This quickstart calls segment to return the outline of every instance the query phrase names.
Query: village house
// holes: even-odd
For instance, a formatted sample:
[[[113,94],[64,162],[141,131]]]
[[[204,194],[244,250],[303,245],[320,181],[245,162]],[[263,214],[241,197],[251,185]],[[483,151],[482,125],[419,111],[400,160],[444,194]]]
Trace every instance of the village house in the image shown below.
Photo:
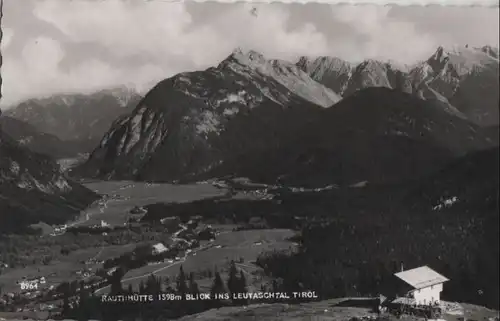
[[[177,227],[181,222],[179,217],[177,216],[173,216],[171,217],[167,217],[160,219],[160,223],[169,227]]]
[[[408,270],[403,270],[395,275],[397,282],[397,298],[392,302],[397,304],[414,305],[437,305],[441,302],[440,295],[443,290],[443,284],[450,280],[433,270],[427,266],[420,267]]]
[[[60,225],[55,227],[54,230],[54,232],[58,233],[65,232],[67,228],[67,226],[65,223],[64,225]]]
[[[113,267],[107,271],[107,275],[110,276],[114,274],[116,272],[117,268],[118,267]]]
[[[163,243],[157,243],[152,246],[152,255],[157,255],[165,252],[169,249],[162,244]]]
[[[38,277],[30,279],[28,279],[24,277],[16,282],[18,284],[32,285],[39,284],[45,284],[46,282],[46,278],[42,276],[43,277]]]

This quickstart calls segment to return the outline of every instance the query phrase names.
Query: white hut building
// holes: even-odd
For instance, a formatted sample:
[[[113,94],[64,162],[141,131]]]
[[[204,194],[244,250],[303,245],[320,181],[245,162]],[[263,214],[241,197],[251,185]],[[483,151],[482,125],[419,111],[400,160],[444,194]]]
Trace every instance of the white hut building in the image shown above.
[[[443,285],[448,279],[427,266],[420,267],[400,272],[395,274],[395,277],[401,281],[402,285],[400,288],[402,291],[403,298],[396,299],[397,303],[404,303],[399,301],[405,299],[407,304],[426,305],[435,305],[440,303],[440,295],[443,290]]]

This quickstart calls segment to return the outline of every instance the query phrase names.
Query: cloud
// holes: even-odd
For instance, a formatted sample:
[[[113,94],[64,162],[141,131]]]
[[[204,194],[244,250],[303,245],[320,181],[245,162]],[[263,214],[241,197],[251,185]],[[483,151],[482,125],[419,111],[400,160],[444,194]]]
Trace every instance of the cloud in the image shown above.
[[[133,66],[129,68],[114,68],[108,63],[92,57],[64,71],[58,66],[66,54],[59,41],[44,37],[38,37],[25,44],[19,57],[10,55],[6,56],[2,67],[3,83],[3,92],[2,105],[7,106],[20,100],[35,97],[44,97],[55,93],[66,92],[92,92],[103,88],[116,86],[122,84],[139,87],[137,89],[148,89],[140,86],[151,85],[150,81],[161,79],[167,71],[161,69],[154,65]],[[134,74],[136,82],[127,80]]]
[[[183,2],[148,1],[140,3],[130,1],[108,0],[99,2],[81,1],[70,2],[46,1],[37,4],[35,13],[38,18],[54,25],[74,41],[87,42],[97,42],[107,47],[117,56],[134,55],[140,53],[149,55],[161,63],[169,59],[188,59],[198,65],[206,65],[213,64],[214,60],[226,56],[238,46],[249,47],[253,49],[265,51],[271,54],[306,53],[312,54],[326,51],[326,38],[311,25],[307,25],[298,30],[286,30],[288,16],[283,7],[264,5],[258,6],[258,16],[250,15],[251,6],[247,4],[235,5],[223,15],[223,19],[210,20],[209,23],[191,28],[194,23]]]
[[[328,42],[324,34],[320,32],[311,24],[306,24],[299,28],[291,30],[287,28],[289,14],[280,6],[266,4],[256,5],[244,4],[242,5],[236,5],[224,14],[224,19],[209,22],[211,28],[217,31],[222,37],[223,48],[225,52],[233,49],[237,46],[247,49],[252,49],[263,53],[268,56],[279,57],[285,59],[290,58],[294,58],[301,55],[306,55],[315,56],[329,53]],[[256,8],[256,15],[249,14],[252,8]]]
[[[5,78],[4,105],[29,97],[68,91],[90,91],[107,86],[122,85],[124,81],[141,88],[146,88],[152,83],[182,71],[202,69],[217,64],[237,47],[258,50],[271,57],[294,59],[300,55],[316,55],[328,53],[327,39],[310,24],[291,30],[287,29],[288,15],[284,7],[269,5],[258,6],[258,16],[250,14],[251,6],[247,4],[231,5],[224,16],[213,16],[202,24],[196,24],[183,2],[152,1],[141,2],[114,0],[98,1],[67,1],[47,0],[35,2],[33,13],[35,18],[56,28],[65,37],[57,40],[44,37],[30,40],[24,47],[22,56],[6,55],[4,74]],[[99,57],[89,45],[83,61],[75,62],[63,71],[60,64],[63,59],[65,64],[73,59],[68,43],[93,44],[105,49],[111,58]],[[114,60],[119,61],[138,56],[148,63],[116,64]]]
[[[237,47],[259,51],[268,57],[295,60],[301,55],[312,56],[328,55],[340,57],[350,61],[359,61],[370,58],[408,63],[427,58],[443,38],[430,30],[416,29],[417,21],[425,21],[420,17],[411,20],[392,15],[389,7],[375,6],[335,6],[321,5],[309,7],[313,11],[310,17],[327,17],[323,25],[315,21],[300,19],[301,13],[293,14],[290,6],[279,4],[255,4],[243,3],[222,5],[217,13],[198,14],[190,12],[184,2],[107,0],[103,1],[74,1],[47,0],[29,2],[29,9],[18,10],[16,18],[10,22],[19,28],[4,28],[5,35],[2,44],[4,63],[2,70],[4,80],[2,105],[12,104],[20,100],[63,92],[89,92],[105,87],[130,85],[146,91],[155,82],[180,72],[204,69],[217,64]],[[254,7],[258,10],[256,16],[249,13]],[[16,36],[15,47],[11,40],[15,31]],[[436,17],[437,25],[446,24]],[[198,2],[197,6],[209,6]]]
[[[345,44],[348,48],[343,48],[343,51],[353,53],[353,58],[359,60],[368,58],[375,59],[392,60],[401,64],[412,63],[427,58],[432,51],[439,45],[438,41],[430,34],[417,31],[413,23],[399,20],[389,15],[392,8],[388,6],[370,5],[357,6],[345,5],[340,6],[331,6],[333,17],[336,21],[349,25],[354,32],[361,40],[357,42],[352,42]]]

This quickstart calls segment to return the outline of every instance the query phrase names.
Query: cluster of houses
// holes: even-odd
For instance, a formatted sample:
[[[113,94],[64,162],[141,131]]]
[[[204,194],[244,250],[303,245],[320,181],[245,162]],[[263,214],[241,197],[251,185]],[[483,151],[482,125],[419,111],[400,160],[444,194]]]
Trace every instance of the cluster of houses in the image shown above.
[[[97,229],[106,229],[111,227],[111,225],[105,221],[103,220],[101,220],[100,223],[96,224],[90,226],[90,228]]]
[[[76,275],[84,279],[88,278],[93,275],[92,270],[92,268],[88,268],[88,269],[79,270],[75,272]]]
[[[43,276],[39,277],[37,277],[29,279],[25,277],[24,277],[16,282],[17,284],[22,285],[33,285],[46,284],[46,278]]]
[[[104,260],[99,260],[95,258],[90,258],[88,259],[84,261],[83,260],[83,264],[87,265],[91,265],[102,264],[104,263]]]
[[[63,224],[65,225],[59,225],[55,226],[52,233],[49,235],[54,236],[60,235],[65,233],[68,227],[67,224]]]

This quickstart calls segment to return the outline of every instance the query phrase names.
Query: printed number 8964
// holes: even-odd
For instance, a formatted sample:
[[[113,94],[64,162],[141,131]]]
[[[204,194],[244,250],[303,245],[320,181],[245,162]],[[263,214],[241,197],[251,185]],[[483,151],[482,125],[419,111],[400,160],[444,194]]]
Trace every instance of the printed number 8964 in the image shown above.
[[[20,284],[21,288],[21,290],[31,290],[38,289],[38,284],[36,283],[32,283],[24,282]]]

